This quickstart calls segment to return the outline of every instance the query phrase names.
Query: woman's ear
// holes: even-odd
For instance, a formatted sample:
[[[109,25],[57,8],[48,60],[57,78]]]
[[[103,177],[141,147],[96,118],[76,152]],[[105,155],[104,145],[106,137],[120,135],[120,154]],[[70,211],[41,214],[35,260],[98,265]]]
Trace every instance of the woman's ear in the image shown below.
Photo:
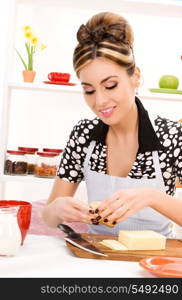
[[[141,76],[141,72],[139,67],[135,67],[134,73],[133,73],[132,77],[133,83],[135,88],[139,88],[140,84]]]

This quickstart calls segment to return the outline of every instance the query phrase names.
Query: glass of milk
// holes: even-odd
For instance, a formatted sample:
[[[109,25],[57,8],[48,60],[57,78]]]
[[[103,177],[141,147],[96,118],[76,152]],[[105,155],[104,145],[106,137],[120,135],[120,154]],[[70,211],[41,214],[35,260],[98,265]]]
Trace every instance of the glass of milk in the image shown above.
[[[17,214],[19,207],[20,206],[15,206],[17,207],[0,207],[0,255],[7,256],[12,256],[16,255],[21,244],[21,240],[22,238],[20,229],[18,223]]]

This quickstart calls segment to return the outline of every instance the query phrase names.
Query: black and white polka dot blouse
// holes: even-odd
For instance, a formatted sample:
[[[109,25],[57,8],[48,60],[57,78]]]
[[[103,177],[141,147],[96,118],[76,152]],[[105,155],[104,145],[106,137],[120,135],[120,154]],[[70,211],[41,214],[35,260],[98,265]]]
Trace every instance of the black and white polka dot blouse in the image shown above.
[[[159,157],[161,169],[167,194],[174,195],[175,189],[176,177],[182,184],[182,124],[156,115],[154,130],[149,118],[148,113],[143,106],[140,100],[136,96],[136,103],[138,108],[139,118],[139,149],[137,153],[136,159],[128,175],[128,177],[139,179],[142,178],[155,178],[155,172],[152,155],[152,151],[157,150]],[[80,120],[77,125],[73,129],[63,153],[57,175],[62,179],[74,183],[84,180],[84,175],[82,171],[84,160],[91,140],[96,140],[96,144],[90,159],[90,166],[91,170],[98,172],[106,173],[106,161],[107,145],[105,144],[105,140],[109,126],[105,124],[97,117],[91,120],[87,119]]]

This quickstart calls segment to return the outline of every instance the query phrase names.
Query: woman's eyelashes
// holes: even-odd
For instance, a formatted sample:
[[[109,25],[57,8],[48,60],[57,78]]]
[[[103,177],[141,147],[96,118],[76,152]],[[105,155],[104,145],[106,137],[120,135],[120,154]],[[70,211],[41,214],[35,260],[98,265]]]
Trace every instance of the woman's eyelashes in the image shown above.
[[[112,89],[116,87],[117,87],[118,83],[115,84],[111,86],[106,87],[106,89]]]
[[[96,91],[93,90],[91,91],[84,91],[85,94],[92,94]]]
[[[116,86],[117,88],[118,83],[115,84],[111,86],[106,86],[105,89],[110,90],[115,88]],[[84,90],[84,93],[89,95],[94,93],[96,91],[94,90]]]

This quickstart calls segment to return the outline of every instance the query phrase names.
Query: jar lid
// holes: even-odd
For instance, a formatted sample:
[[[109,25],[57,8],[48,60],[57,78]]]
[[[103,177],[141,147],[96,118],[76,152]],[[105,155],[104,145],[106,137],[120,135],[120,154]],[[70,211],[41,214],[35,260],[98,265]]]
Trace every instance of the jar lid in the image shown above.
[[[64,149],[53,149],[47,148],[43,148],[43,151],[48,152],[53,152],[60,153],[64,151]]]
[[[53,152],[55,153],[51,152],[37,152],[37,155],[47,157],[52,157],[60,155],[59,154],[58,152]]]
[[[37,153],[34,151],[26,151],[26,155],[27,154],[35,155]]]
[[[23,155],[27,153],[25,151],[17,150],[7,150],[7,153],[12,154]]]
[[[34,152],[38,151],[38,148],[26,147],[18,147],[18,151],[19,150],[30,152],[28,151],[33,152]]]

